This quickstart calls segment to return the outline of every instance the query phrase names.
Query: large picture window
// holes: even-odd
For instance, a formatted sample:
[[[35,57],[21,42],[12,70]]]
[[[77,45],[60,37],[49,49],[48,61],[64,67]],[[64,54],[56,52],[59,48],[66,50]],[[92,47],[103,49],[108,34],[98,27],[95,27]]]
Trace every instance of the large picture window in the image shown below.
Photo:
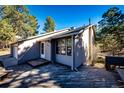
[[[62,39],[57,40],[56,45],[56,53],[59,54],[65,55],[66,53],[66,48],[65,39],[64,38]]]
[[[67,38],[58,39],[56,43],[56,54],[65,55],[71,56],[72,50],[72,42],[71,37],[67,37]]]

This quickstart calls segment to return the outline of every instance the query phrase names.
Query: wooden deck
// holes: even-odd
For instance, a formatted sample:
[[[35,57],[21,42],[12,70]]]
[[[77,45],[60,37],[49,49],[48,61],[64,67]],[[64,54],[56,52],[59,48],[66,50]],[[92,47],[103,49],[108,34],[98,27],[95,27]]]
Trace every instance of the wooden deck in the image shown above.
[[[27,63],[33,67],[35,67],[43,65],[50,63],[48,60],[42,59],[36,59],[38,60],[27,61],[29,62]]]

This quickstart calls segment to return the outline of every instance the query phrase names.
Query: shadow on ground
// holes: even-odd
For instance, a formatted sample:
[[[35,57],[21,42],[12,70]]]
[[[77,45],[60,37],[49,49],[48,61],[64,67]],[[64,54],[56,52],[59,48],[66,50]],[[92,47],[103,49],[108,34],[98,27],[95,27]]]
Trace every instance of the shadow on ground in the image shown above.
[[[31,87],[40,87],[49,88],[54,87],[71,88],[97,88],[114,87],[118,87],[117,80],[119,78],[116,78],[117,74],[116,72],[108,72],[103,68],[99,68],[89,67],[81,66],[77,72],[73,71],[71,71],[68,67],[57,64],[51,64],[50,62],[50,64],[42,66],[35,68],[33,68],[27,64],[24,64],[7,68],[7,70],[11,71],[11,72],[8,78],[3,81],[0,82],[0,86],[1,88],[14,87],[24,88]]]

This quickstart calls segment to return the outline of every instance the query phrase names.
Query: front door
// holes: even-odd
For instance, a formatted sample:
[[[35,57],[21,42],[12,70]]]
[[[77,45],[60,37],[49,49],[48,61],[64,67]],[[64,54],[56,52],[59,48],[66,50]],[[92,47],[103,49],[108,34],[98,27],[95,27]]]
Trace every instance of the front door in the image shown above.
[[[41,58],[45,58],[45,43],[43,42],[41,42],[40,47],[40,52]]]

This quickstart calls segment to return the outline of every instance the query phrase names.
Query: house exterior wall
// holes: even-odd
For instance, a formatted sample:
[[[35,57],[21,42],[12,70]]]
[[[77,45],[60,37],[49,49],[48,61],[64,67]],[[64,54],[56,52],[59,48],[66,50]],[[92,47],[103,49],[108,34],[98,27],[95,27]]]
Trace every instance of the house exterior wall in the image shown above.
[[[88,54],[89,42],[88,44],[89,40],[89,29],[86,29],[83,33],[82,31],[82,35],[81,33],[78,37],[76,35],[74,42],[75,46],[74,44],[74,49],[75,53],[74,51],[74,58],[75,56],[74,61],[74,66],[75,68],[81,65],[81,64],[86,65],[88,62]]]
[[[74,68],[76,68],[82,64],[87,65],[89,60],[89,29],[84,30],[81,34],[72,36],[73,37],[72,40],[72,54],[71,56],[65,55],[56,54],[56,41],[57,39],[48,40],[40,41],[40,39],[37,43],[36,39],[28,40],[23,42],[19,44],[18,45],[18,57],[19,63],[18,61],[19,65],[21,63],[27,62],[26,61],[34,59],[41,58],[41,53],[40,49],[41,45],[40,46],[41,42],[44,42],[45,44],[45,48],[44,46],[45,51],[45,55],[44,59],[51,61],[53,61],[66,65],[70,66]],[[91,39],[90,37],[91,45],[90,43],[91,47],[91,53],[93,56],[94,50],[93,52],[94,42],[94,36],[93,29],[91,29]],[[14,53],[13,50],[14,46],[12,46],[12,53]],[[91,59],[93,59],[92,57]]]
[[[35,59],[40,58],[41,58],[40,54],[41,52],[40,48],[41,46],[40,45],[42,41],[41,42],[37,42],[34,40],[28,40],[30,41],[26,41],[20,44],[19,45],[18,47],[19,51],[18,49],[19,63],[18,61],[19,65],[21,63],[27,62],[26,61]],[[44,53],[45,51],[45,55],[44,59],[51,61],[51,42],[49,41],[43,41],[45,45],[44,48],[45,50]]]
[[[85,57],[84,61],[84,65],[88,65],[89,63],[88,64],[89,56],[89,29],[87,29],[83,32],[82,39],[84,43],[83,47],[84,45],[85,54],[83,55],[85,55],[84,59]]]
[[[62,55],[58,55],[57,53],[56,58],[56,62],[69,66],[73,67],[72,66],[73,58],[72,56]]]
[[[40,51],[39,47],[39,43],[35,43],[26,53],[25,55],[24,53],[24,57],[23,55],[22,59],[19,60],[19,64],[22,63],[26,62],[26,61],[35,59],[40,58],[40,56],[39,51]]]
[[[18,64],[24,63],[25,62],[29,60],[40,58],[40,51],[39,42],[37,42],[34,40],[28,40],[30,41],[26,41],[24,42],[19,44],[18,47]]]
[[[66,55],[56,54],[55,57],[55,61],[61,64],[67,65],[68,66],[73,67],[73,37],[71,36],[72,43],[71,47],[72,45],[72,50],[70,51],[72,51],[71,55],[70,55],[64,54]],[[67,50],[66,49],[66,51],[67,51]]]

